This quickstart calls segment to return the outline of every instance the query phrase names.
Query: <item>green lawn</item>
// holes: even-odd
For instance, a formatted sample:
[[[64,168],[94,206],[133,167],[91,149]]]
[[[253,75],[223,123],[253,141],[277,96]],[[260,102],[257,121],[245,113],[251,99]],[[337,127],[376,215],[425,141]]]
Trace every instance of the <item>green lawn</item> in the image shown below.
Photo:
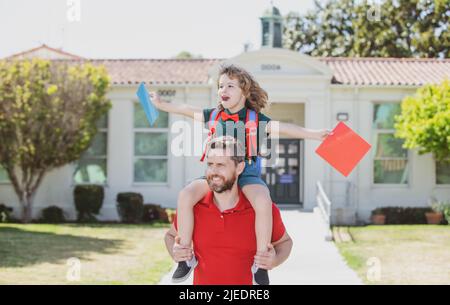
[[[150,225],[106,225],[102,224],[88,225],[65,224],[61,225],[49,225],[33,224],[29,225],[13,224],[0,224],[0,284],[154,284],[158,282],[162,275],[170,270],[172,262],[165,248],[163,238],[168,226],[160,224]],[[73,270],[75,270],[68,259],[73,257],[79,259],[81,264],[79,281],[67,281],[67,274],[74,276]]]
[[[355,270],[363,281],[368,284],[450,284],[450,226],[433,226],[429,225],[397,226],[386,225],[382,226],[350,227],[349,232],[355,242],[336,243],[339,250],[351,268]],[[374,257],[380,260],[380,281],[369,281],[367,275],[369,268],[367,264],[368,260]]]

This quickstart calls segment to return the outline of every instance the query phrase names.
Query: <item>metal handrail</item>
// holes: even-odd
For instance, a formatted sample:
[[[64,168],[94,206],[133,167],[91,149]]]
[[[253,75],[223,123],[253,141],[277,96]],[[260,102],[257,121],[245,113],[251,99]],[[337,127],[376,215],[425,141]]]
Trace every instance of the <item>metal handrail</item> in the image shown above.
[[[325,238],[326,240],[330,241],[332,240],[331,225],[331,208],[332,204],[325,192],[322,185],[320,181],[317,181],[316,188],[316,198],[319,210],[322,217],[325,223],[327,231]]]

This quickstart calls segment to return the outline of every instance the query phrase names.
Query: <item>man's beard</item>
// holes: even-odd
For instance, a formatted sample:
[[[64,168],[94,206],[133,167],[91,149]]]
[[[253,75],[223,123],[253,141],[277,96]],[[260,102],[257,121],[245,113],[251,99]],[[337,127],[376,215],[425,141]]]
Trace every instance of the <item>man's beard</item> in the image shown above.
[[[211,190],[217,193],[221,193],[226,191],[231,190],[238,176],[234,175],[228,181],[225,177],[218,175],[211,175],[207,177],[207,181],[209,186]],[[216,177],[220,178],[223,182],[224,183],[218,184],[219,183],[213,181],[213,177],[214,178]]]

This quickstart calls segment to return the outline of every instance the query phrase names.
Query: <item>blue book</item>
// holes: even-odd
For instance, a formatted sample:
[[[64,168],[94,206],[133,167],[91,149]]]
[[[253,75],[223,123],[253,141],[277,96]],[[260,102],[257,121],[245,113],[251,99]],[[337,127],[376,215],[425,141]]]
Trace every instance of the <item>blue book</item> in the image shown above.
[[[148,120],[151,126],[153,126],[155,122],[159,115],[159,113],[155,106],[154,106],[143,82],[141,82],[137,91],[136,94],[139,99]]]

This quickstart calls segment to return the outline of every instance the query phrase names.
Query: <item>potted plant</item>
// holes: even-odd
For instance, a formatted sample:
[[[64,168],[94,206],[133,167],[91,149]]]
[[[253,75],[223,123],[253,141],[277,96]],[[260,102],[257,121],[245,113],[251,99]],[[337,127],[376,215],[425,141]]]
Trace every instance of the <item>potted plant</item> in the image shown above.
[[[386,216],[382,208],[378,208],[372,211],[372,223],[375,225],[384,225],[386,222]]]
[[[443,206],[441,202],[437,201],[430,203],[431,207],[431,209],[430,211],[425,213],[425,214],[427,221],[428,224],[432,224],[434,225],[439,224],[442,222],[443,218]]]
[[[443,215],[441,212],[431,211],[432,212],[428,212],[425,214],[427,221],[428,224],[436,225],[441,223],[443,219]]]

